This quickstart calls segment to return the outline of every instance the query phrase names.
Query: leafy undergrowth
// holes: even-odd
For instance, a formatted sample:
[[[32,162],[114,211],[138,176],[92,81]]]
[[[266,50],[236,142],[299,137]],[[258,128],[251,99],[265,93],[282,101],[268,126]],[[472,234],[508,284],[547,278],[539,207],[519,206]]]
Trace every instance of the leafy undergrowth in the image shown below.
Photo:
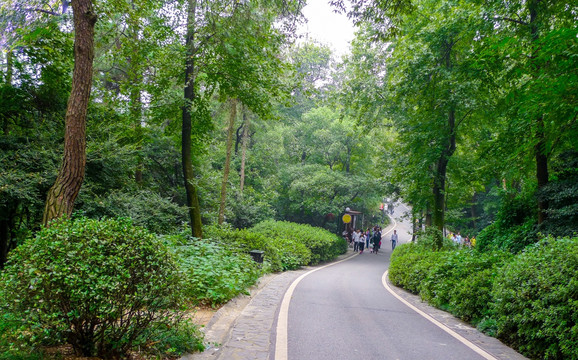
[[[392,283],[419,295],[433,305],[450,312],[464,320],[468,321],[483,331],[498,338],[532,359],[578,359],[578,281],[576,275],[578,268],[578,237],[557,239],[549,238],[528,247],[517,255],[497,250],[482,252],[475,250],[446,247],[438,251],[419,243],[402,245],[393,253],[389,273]]]
[[[133,226],[129,219],[108,219],[100,221],[82,218],[53,223],[10,253],[9,261],[0,276],[0,358],[11,359],[42,357],[42,349],[69,344],[78,355],[108,359],[122,358],[135,351],[148,356],[164,357],[177,356],[186,351],[194,351],[202,348],[202,337],[196,326],[186,318],[185,301],[182,290],[182,278],[176,259],[168,247],[153,234],[142,228]]]
[[[184,235],[180,235],[171,238],[178,258],[178,262],[185,279],[183,283],[183,291],[188,300],[197,305],[209,305],[215,308],[240,294],[247,293],[247,289],[256,283],[263,272],[248,254],[236,251],[234,247],[219,241],[195,239]]]
[[[0,274],[0,360],[37,359],[116,359],[129,357],[133,359],[169,359],[203,349],[202,335],[190,317],[191,309],[199,306],[218,307],[238,295],[245,293],[264,273],[292,269],[332,260],[348,249],[343,239],[324,230],[292,223],[268,221],[248,230],[235,230],[223,228],[207,228],[210,239],[196,239],[187,234],[157,236],[140,227],[133,225],[130,219],[91,220],[84,217],[51,224],[11,253],[7,266]],[[252,250],[264,250],[264,263],[257,264],[248,253]]]

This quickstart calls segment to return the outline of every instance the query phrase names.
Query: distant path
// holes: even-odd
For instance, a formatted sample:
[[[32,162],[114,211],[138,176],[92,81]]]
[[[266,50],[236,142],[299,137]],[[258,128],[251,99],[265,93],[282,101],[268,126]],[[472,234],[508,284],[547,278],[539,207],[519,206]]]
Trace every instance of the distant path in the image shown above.
[[[391,253],[391,231],[396,228],[401,243],[411,241],[411,223],[400,218],[407,208],[401,204],[395,210],[392,223],[384,232],[380,254],[364,253],[335,265],[322,268],[304,277],[294,286],[287,302],[288,314],[286,339],[279,341],[279,336],[283,337],[283,304],[280,311],[280,318],[277,329],[276,360],[340,360],[361,359],[365,360],[410,359],[494,359],[480,354],[407,306],[385,289],[382,283],[382,276],[388,267]],[[283,347],[286,340],[286,349],[279,350],[279,346]]]

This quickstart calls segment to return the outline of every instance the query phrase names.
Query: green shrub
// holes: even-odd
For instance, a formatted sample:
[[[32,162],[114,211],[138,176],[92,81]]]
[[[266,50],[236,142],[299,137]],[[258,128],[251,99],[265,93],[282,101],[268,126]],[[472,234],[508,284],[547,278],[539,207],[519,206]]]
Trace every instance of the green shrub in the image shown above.
[[[124,219],[99,221],[81,218],[74,221],[64,220],[52,223],[50,228],[44,228],[37,235],[10,253],[8,264],[0,276],[0,292],[4,295],[0,301],[1,313],[14,314],[18,320],[18,335],[34,345],[50,342],[69,342],[79,354],[109,358],[124,356],[128,351],[154,340],[145,336],[151,329],[175,325],[179,320],[179,314],[175,311],[181,304],[181,280],[176,263],[165,245],[153,235],[141,228],[133,226],[130,220]]]
[[[297,269],[305,265],[309,265],[332,260],[339,255],[346,252],[347,244],[345,240],[323,229],[305,225],[288,222],[265,221],[250,229],[233,230],[222,227],[210,226],[205,229],[205,236],[221,242],[234,249],[247,253],[252,250],[260,250],[264,251],[265,268],[274,271],[281,271]]]
[[[311,260],[311,252],[305,245],[293,239],[279,237],[270,240],[274,242],[273,247],[276,248],[281,257],[282,269],[283,271],[299,269],[302,266],[310,264]]]
[[[20,322],[14,314],[3,312],[5,313],[0,314],[0,360],[34,360],[43,358],[42,353],[38,351],[28,344],[19,338],[20,332]],[[0,293],[0,298],[4,298],[4,294]]]
[[[513,226],[507,229],[501,229],[499,223],[491,224],[480,232],[476,238],[476,248],[482,251],[501,250],[507,250],[516,253],[520,252],[527,246],[535,243],[538,239],[535,228],[534,222],[535,222],[534,218],[528,218],[524,223]]]
[[[496,217],[496,221],[482,230],[476,237],[476,247],[483,251],[497,249],[506,250],[516,253],[521,251],[527,246],[535,243],[538,239],[535,224],[535,199],[534,192],[527,191],[523,193],[517,194],[501,193],[502,200],[500,208]]]
[[[243,251],[247,253],[252,250],[264,250],[265,260],[271,271],[281,271],[297,269],[302,266],[310,263],[311,253],[307,247],[298,241],[294,239],[281,236],[275,236],[272,232],[262,231],[255,231],[253,229],[234,230],[212,227],[206,232],[207,236],[218,240],[224,243],[239,247]]]
[[[389,273],[390,280],[396,285],[401,286],[414,293],[418,293],[431,304],[449,311],[463,319],[478,325],[479,329],[492,335],[497,335],[505,342],[531,358],[550,359],[578,359],[578,289],[576,273],[578,267],[578,238],[556,240],[550,238],[529,247],[517,255],[498,250],[481,252],[470,249],[432,251],[429,245],[409,244],[400,245],[392,255]]]
[[[552,159],[552,167],[548,184],[541,188],[538,194],[539,199],[548,202],[547,216],[544,222],[539,226],[538,230],[543,233],[555,236],[572,236],[578,232],[578,150],[566,151]]]
[[[420,296],[435,306],[444,309],[465,320],[476,323],[489,312],[489,305],[491,301],[490,294],[493,280],[498,270],[511,255],[505,252],[480,253],[471,249],[463,249],[456,251],[449,251],[441,253],[435,264],[431,264],[428,274],[421,284],[420,289]]]
[[[419,289],[419,293],[422,298],[438,308],[448,310],[447,306],[449,302],[450,293],[453,289],[456,281],[461,271],[456,271],[456,265],[459,265],[460,258],[455,256],[458,252],[451,252],[440,252],[436,258],[437,262],[427,262],[430,264],[426,275],[420,283]]]
[[[426,229],[418,234],[416,244],[423,250],[428,252],[433,251],[442,251],[453,250],[459,248],[459,246],[451,240],[443,236],[443,233],[438,229],[434,227],[426,227]]]
[[[298,243],[302,244],[311,251],[311,256],[309,262],[302,263],[302,265],[317,264],[321,262],[331,261],[341,254],[347,252],[347,243],[343,238],[331,233],[325,229],[314,227],[304,224],[299,224],[283,221],[274,221],[270,220],[258,224],[250,230],[276,240],[282,244],[291,243]]]
[[[464,320],[471,322],[475,325],[492,314],[491,309],[491,303],[493,299],[491,293],[494,281],[497,275],[505,264],[511,261],[513,257],[511,253],[504,251],[496,251],[489,253],[481,253],[477,251],[466,251],[467,259],[464,270],[469,271],[469,275],[460,279],[456,282],[454,291],[452,291],[450,298],[450,305],[452,313]]]
[[[492,223],[481,231],[476,237],[476,242],[475,247],[480,251],[490,251],[494,249],[498,248],[496,244],[500,243],[496,239],[497,223]]]
[[[445,251],[432,251],[430,242],[420,244],[404,244],[398,247],[392,256],[389,272],[389,277],[392,283],[420,296],[431,304],[454,314],[467,321],[477,323],[490,312],[491,292],[493,280],[498,270],[507,260],[511,258],[511,254],[504,252],[480,253],[471,249],[458,249],[449,242],[444,244]]]
[[[240,229],[249,228],[258,223],[275,217],[276,213],[275,209],[271,204],[271,194],[268,192],[261,193],[256,191],[251,187],[245,187],[243,193],[237,192],[230,195],[234,198],[228,203],[231,211],[231,214],[227,216],[229,222],[236,228]]]
[[[578,359],[578,279],[576,275],[578,267],[578,238],[556,240],[549,238],[533,246],[528,248],[510,263],[506,265],[496,279],[492,292],[495,303],[494,309],[498,330],[498,336],[506,342],[519,348],[528,357],[546,359]]]
[[[442,232],[438,229],[432,226],[428,226],[423,233],[418,236],[417,243],[421,246],[434,251],[441,250],[444,245],[444,237]]]
[[[148,343],[146,348],[140,349],[144,352],[159,358],[182,356],[187,353],[199,352],[204,350],[204,346],[202,340],[202,335],[197,326],[190,320],[183,320],[171,326],[165,325],[155,329],[151,329],[146,333],[147,337],[154,340]]]
[[[392,254],[389,269],[389,279],[394,285],[402,287],[415,294],[419,294],[421,282],[425,280],[429,272],[429,269],[437,263],[437,260],[441,253],[432,251],[415,243],[400,244]]]
[[[229,247],[234,251],[242,252],[248,254],[252,250],[259,250],[264,251],[264,264],[265,270],[269,269],[272,271],[280,271],[284,269],[281,257],[281,253],[277,245],[266,236],[247,229],[238,230],[234,230],[223,227],[211,226],[207,226],[204,230],[205,237],[209,238],[222,243]]]
[[[182,235],[172,237],[171,242],[176,245],[176,251],[182,271],[185,277],[183,288],[185,295],[196,304],[206,304],[214,306],[228,301],[241,293],[245,293],[247,288],[256,283],[262,272],[248,254],[233,252],[235,248],[226,243],[195,239]]]

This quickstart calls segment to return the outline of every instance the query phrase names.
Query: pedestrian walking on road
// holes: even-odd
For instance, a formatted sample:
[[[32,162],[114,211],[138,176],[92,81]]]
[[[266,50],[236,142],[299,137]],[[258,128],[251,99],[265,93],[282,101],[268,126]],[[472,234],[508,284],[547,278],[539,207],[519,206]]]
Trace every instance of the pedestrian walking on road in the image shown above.
[[[392,236],[391,235],[392,248],[392,252],[395,249],[397,241],[398,241],[398,233],[397,235],[396,230],[394,230]]]
[[[373,237],[373,253],[377,254],[381,244],[381,229],[378,227],[377,226]]]
[[[366,240],[366,237],[364,233],[360,230],[360,239],[358,248],[359,248],[361,254],[363,253]]]

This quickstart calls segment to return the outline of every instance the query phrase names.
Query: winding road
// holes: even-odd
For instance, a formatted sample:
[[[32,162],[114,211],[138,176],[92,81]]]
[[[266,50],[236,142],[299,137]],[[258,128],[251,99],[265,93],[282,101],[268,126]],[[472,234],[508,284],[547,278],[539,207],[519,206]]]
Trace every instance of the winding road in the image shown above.
[[[312,359],[343,360],[362,359],[366,360],[409,359],[496,359],[483,350],[449,330],[411,308],[386,288],[385,277],[391,254],[391,233],[395,228],[399,235],[399,244],[411,241],[411,224],[401,216],[408,209],[403,205],[398,205],[392,217],[392,223],[383,233],[382,248],[377,255],[366,252],[337,263],[316,269],[302,276],[293,283],[286,294],[280,309],[277,325],[275,360],[297,360]]]

